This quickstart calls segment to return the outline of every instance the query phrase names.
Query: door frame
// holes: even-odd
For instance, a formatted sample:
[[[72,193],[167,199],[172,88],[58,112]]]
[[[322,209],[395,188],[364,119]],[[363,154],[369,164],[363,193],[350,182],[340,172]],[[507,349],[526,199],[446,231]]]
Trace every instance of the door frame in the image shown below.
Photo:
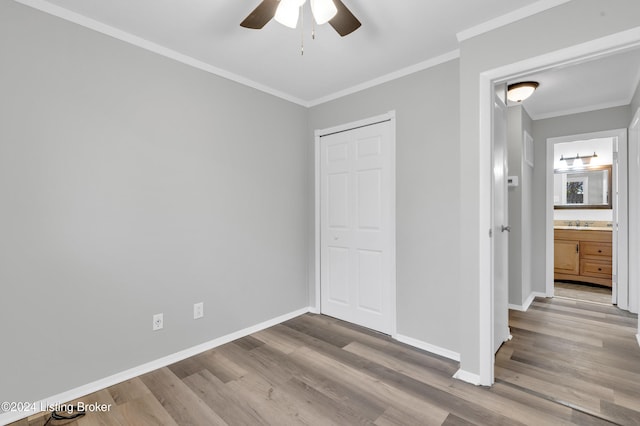
[[[618,192],[619,196],[617,205],[613,212],[612,223],[616,223],[616,213],[618,217],[618,237],[613,239],[615,246],[613,262],[616,276],[612,288],[612,303],[617,303],[621,309],[628,309],[629,284],[628,280],[628,238],[629,232],[627,210],[628,203],[627,168],[627,129],[623,128],[548,138],[546,142],[546,168],[545,172],[546,180],[545,234],[546,260],[545,265],[546,297],[554,297],[554,238],[553,223],[554,219],[553,198],[554,144],[592,139],[607,138],[617,138],[618,168],[619,182],[614,181],[612,192]],[[616,145],[611,148],[616,152]],[[626,246],[627,250],[620,250]]]
[[[493,262],[493,254],[487,232],[492,222],[491,170],[492,164],[492,105],[494,85],[529,74],[533,72],[579,62],[624,50],[640,46],[640,29],[636,28],[614,34],[502,66],[479,73],[479,153],[478,158],[479,176],[479,200],[478,223],[488,225],[478,227],[479,245],[478,249],[479,275],[479,342],[478,357],[479,361],[477,383],[488,386],[494,383],[493,329],[494,325],[492,308],[493,280],[491,269]]]
[[[637,220],[640,218],[640,107],[635,111],[631,121],[627,137],[628,149],[628,188],[629,196],[628,200],[629,212],[628,220],[629,224],[629,254],[628,259],[637,259],[640,255],[640,225]],[[635,263],[629,262],[629,310],[634,313],[638,313],[640,309],[640,267]],[[639,345],[640,343],[640,334],[636,334]],[[638,326],[640,331],[640,317]]]
[[[629,222],[634,224],[633,229],[629,236],[630,248],[629,257],[637,259],[640,251],[640,228],[638,225],[638,218],[640,218],[640,106],[634,113],[629,130],[628,141],[630,150],[629,173],[629,186],[630,198],[633,198],[633,202],[629,206]],[[636,312],[640,311],[640,268],[635,262],[633,271],[630,270],[630,306],[631,310]],[[638,332],[636,336],[637,341],[640,346],[640,315],[638,321]],[[635,295],[635,301],[631,297]]]
[[[396,114],[394,109],[387,113],[323,129],[315,129],[314,134],[314,191],[315,195],[314,210],[315,230],[314,246],[315,254],[314,263],[315,267],[314,282],[315,292],[314,301],[311,305],[311,312],[319,314],[321,310],[321,278],[320,274],[321,262],[320,254],[321,250],[321,182],[320,173],[321,169],[320,154],[320,137],[336,133],[347,131],[388,121],[390,125],[390,136],[389,145],[391,158],[390,183],[390,235],[391,246],[389,250],[391,258],[391,316],[391,337],[397,338],[396,274],[396,263]]]

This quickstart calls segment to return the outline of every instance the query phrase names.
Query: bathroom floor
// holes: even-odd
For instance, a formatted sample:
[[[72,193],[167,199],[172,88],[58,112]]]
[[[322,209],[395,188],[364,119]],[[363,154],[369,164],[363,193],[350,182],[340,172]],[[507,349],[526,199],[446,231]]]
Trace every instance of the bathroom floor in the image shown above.
[[[558,281],[555,281],[554,285],[555,289],[555,296],[560,297],[580,300],[612,305],[612,292],[611,288],[602,286]]]

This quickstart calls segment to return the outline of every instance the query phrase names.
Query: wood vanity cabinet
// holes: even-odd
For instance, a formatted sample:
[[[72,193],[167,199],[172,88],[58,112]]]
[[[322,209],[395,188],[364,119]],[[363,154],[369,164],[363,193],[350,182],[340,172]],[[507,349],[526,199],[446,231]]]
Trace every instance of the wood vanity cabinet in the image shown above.
[[[580,271],[579,258],[579,241],[567,240],[562,240],[554,239],[554,272],[556,273],[575,275],[579,275]]]
[[[612,287],[612,231],[582,229],[578,230],[566,229],[555,229],[554,234],[554,276],[556,280],[570,280],[597,284]]]

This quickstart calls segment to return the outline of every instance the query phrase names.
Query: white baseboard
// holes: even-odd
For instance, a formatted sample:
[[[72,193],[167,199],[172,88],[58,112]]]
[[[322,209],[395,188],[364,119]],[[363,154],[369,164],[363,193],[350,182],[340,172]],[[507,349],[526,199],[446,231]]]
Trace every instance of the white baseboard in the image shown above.
[[[35,414],[43,409],[77,399],[92,393],[169,365],[246,336],[281,323],[311,311],[310,307],[305,307],[229,334],[138,366],[70,390],[54,395],[32,404],[34,411],[17,411],[0,413],[0,425],[6,425]]]
[[[460,361],[460,354],[456,352],[443,348],[421,341],[410,337],[398,334],[394,338],[398,341],[428,352],[456,361]]]
[[[459,369],[453,376],[453,378],[472,384],[476,386],[479,386],[481,382],[480,380],[480,376],[477,374],[471,373],[461,369]]]
[[[523,305],[508,304],[508,308],[510,309],[525,312],[529,309],[530,306],[533,302],[536,297],[547,297],[546,293],[542,292],[532,292],[526,300]]]

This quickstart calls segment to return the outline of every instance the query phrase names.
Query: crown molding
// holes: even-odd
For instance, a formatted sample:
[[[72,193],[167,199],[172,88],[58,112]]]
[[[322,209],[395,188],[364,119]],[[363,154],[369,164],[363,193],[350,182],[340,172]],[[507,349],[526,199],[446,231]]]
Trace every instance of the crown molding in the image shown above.
[[[571,1],[572,0],[540,0],[540,1],[516,10],[460,32],[456,34],[458,42],[466,40],[526,18],[536,14]]]
[[[43,0],[14,0],[16,2],[54,16],[106,35],[184,64],[232,81],[302,106],[307,106],[307,102],[303,100],[226,70],[219,68],[187,55],[183,54],[140,37],[105,24],[98,21]]]
[[[589,112],[629,105],[632,99],[627,100],[623,100],[615,101],[592,105],[585,106],[583,107],[565,110],[553,111],[541,114],[531,114],[528,109],[527,112],[532,120],[536,121],[541,120]]]
[[[393,72],[357,85],[351,87],[335,93],[310,101],[306,106],[313,107],[360,91],[383,84],[420,71],[460,58],[460,51],[456,49],[447,53],[413,65]]]
[[[304,100],[226,70],[216,67],[190,56],[186,55],[140,37],[56,5],[44,0],[13,0],[16,2],[48,14],[76,24],[179,62],[184,64],[263,92],[304,107],[308,108],[399,78],[437,65],[459,57],[459,50],[453,51],[352,87],[314,100]]]
[[[304,107],[309,108],[359,92],[459,58],[461,50],[457,49],[427,60],[319,98],[308,100],[302,99],[202,61],[127,32],[51,3],[46,0],[13,0],[16,2],[59,18],[76,24],[127,43],[195,68],[257,90]],[[483,33],[519,20],[567,2],[571,0],[541,0],[533,4],[458,33],[457,37],[459,42]],[[565,115],[563,112],[556,115]]]

